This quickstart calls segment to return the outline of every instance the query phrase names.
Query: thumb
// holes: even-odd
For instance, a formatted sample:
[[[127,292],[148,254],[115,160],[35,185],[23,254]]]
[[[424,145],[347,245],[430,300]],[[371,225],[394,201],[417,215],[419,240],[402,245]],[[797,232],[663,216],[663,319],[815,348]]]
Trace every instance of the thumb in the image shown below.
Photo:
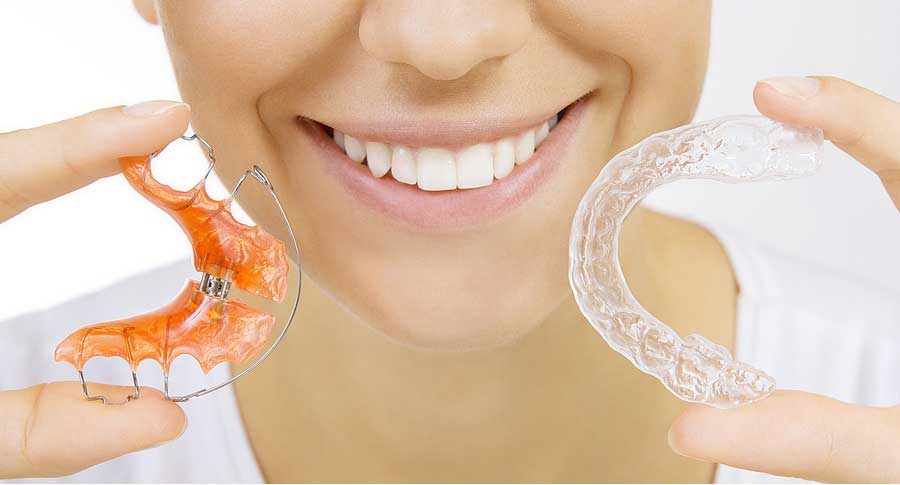
[[[776,475],[798,477],[810,480],[833,482],[895,482],[900,479],[900,408],[871,408],[843,403],[823,396],[794,391],[779,391],[765,399],[743,407],[725,410],[697,405],[691,406],[673,422],[668,435],[670,447],[683,456]]]
[[[186,427],[187,422],[184,413],[177,404],[165,400],[160,392],[149,388],[142,388],[140,398],[125,405],[109,405],[85,400],[78,382],[58,382],[44,384],[21,390],[0,392],[0,478],[46,477],[68,475],[124,454],[159,445],[178,438]],[[91,384],[92,391],[109,396],[124,397],[132,388]]]

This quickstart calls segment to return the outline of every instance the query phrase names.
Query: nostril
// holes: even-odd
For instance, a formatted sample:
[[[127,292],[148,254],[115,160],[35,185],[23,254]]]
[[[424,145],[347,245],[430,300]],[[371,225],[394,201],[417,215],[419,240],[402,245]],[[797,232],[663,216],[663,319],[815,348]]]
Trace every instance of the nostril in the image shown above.
[[[412,66],[429,78],[440,81],[450,81],[461,78],[471,71],[477,66],[490,59],[467,53],[463,51],[464,47],[453,49],[454,56],[448,55],[441,58],[436,58],[432,55],[433,49],[416,49],[416,53],[410,56],[411,60],[408,64]],[[478,58],[477,62],[473,59]]]
[[[462,77],[485,61],[509,56],[526,44],[533,27],[530,11],[519,2],[497,0],[489,2],[459,1],[441,3],[438,8],[433,2],[368,2],[360,19],[359,38],[364,50],[383,61],[409,65],[428,77],[437,80],[453,80]]]

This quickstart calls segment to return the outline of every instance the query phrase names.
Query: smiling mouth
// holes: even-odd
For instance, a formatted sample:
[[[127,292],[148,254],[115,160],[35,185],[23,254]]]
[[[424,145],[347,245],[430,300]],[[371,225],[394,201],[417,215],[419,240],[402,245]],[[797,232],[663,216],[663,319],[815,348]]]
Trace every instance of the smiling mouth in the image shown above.
[[[529,162],[563,117],[571,104],[538,124],[505,136],[460,147],[428,146],[413,146],[382,139],[367,139],[362,135],[352,135],[318,122],[332,140],[349,160],[367,166],[374,178],[390,177],[397,181],[425,191],[444,191],[485,187],[508,176],[519,166]]]
[[[404,123],[358,121],[337,123],[332,127],[304,116],[296,116],[297,128],[311,144],[317,164],[325,173],[333,176],[362,207],[374,210],[418,229],[456,229],[489,223],[508,213],[529,199],[551,180],[581,123],[589,102],[595,97],[590,91],[556,113],[519,121],[483,120],[480,124],[440,122]]]

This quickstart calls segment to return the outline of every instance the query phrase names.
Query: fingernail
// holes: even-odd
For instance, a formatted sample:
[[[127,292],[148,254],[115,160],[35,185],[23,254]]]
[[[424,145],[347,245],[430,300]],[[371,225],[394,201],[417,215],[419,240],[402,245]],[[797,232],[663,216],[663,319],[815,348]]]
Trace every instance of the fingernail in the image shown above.
[[[163,100],[153,100],[130,105],[125,107],[122,111],[129,115],[137,117],[151,117],[163,114],[173,109],[183,106],[189,109],[187,103]]]
[[[821,82],[817,79],[808,77],[792,76],[782,76],[780,77],[774,77],[758,81],[770,86],[783,95],[800,99],[807,99],[817,94],[820,88]]]

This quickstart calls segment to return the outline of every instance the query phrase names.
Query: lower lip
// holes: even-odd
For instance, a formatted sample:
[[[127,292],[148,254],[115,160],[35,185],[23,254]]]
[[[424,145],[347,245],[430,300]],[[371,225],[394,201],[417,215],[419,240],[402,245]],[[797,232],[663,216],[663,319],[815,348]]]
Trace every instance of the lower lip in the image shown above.
[[[525,164],[517,165],[507,177],[481,188],[430,192],[396,181],[389,174],[375,179],[367,166],[349,159],[325,131],[322,125],[299,117],[299,127],[313,142],[313,148],[327,173],[333,174],[358,204],[381,213],[392,219],[421,230],[451,230],[486,224],[499,219],[521,205],[546,184],[559,167],[562,156],[579,125],[590,95],[570,105],[564,115],[535,153]]]

